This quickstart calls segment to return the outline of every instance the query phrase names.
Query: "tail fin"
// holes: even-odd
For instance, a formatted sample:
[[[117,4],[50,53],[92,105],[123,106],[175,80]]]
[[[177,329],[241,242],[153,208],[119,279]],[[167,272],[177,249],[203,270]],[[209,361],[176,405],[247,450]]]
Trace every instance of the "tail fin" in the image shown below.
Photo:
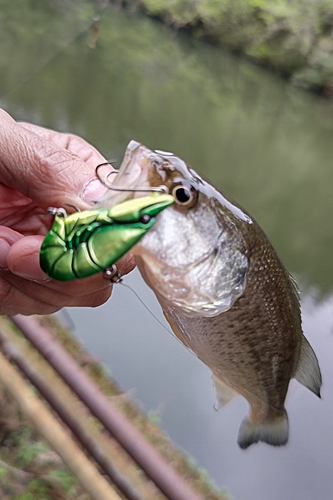
[[[285,411],[282,416],[271,421],[264,422],[260,424],[252,424],[247,417],[244,419],[241,425],[238,436],[238,443],[241,449],[245,449],[255,442],[262,441],[274,446],[279,446],[287,444],[289,433],[289,429],[287,413]]]

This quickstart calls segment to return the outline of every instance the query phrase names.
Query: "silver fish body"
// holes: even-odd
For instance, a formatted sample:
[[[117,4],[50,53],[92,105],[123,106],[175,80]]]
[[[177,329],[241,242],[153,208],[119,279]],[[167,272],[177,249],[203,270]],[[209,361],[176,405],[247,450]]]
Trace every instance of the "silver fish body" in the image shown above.
[[[273,445],[284,445],[288,439],[288,420],[284,405],[290,379],[295,378],[319,396],[321,383],[321,374],[315,354],[302,333],[299,298],[296,284],[284,267],[271,244],[259,226],[244,210],[221,193],[173,154],[160,151],[152,151],[135,141],[130,141],[124,160],[114,185],[128,188],[165,186],[175,198],[175,203],[159,215],[155,225],[134,249],[137,264],[144,279],[154,292],[175,335],[212,370],[218,405],[222,406],[239,394],[245,397],[250,405],[250,415],[242,422],[237,441],[242,449],[260,440]],[[114,196],[114,203],[134,194],[128,193]],[[103,203],[110,205],[109,194]]]

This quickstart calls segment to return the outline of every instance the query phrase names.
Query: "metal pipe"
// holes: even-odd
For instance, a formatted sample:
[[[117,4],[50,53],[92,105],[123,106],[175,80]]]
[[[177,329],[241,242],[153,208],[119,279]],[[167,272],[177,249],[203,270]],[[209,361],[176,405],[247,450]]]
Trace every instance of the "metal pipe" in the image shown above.
[[[0,382],[13,396],[17,402],[21,410],[29,417],[40,433],[50,444],[55,450],[73,473],[78,481],[88,494],[95,500],[122,500],[119,496],[71,438],[70,434],[62,426],[32,391],[30,386],[23,379],[2,353],[0,351]]]
[[[106,428],[145,472],[161,491],[171,500],[202,500],[202,497],[193,491],[186,483],[157,451],[113,404],[98,388],[86,374],[82,368],[78,366],[72,358],[51,334],[34,318],[18,315],[10,318],[25,336],[47,360],[72,389],[88,407],[93,414],[101,421]]]
[[[125,496],[129,500],[143,500],[143,498],[136,490],[134,486],[118,469],[106,455],[104,451],[96,442],[91,434],[87,430],[78,420],[77,416],[73,414],[73,410],[70,410],[65,403],[54,390],[48,381],[42,377],[37,367],[32,364],[31,359],[27,359],[23,352],[15,342],[8,340],[7,336],[4,332],[0,331],[0,342],[1,350],[14,361],[27,378],[38,390],[44,398],[56,412],[62,420],[72,432],[83,446],[112,481]]]

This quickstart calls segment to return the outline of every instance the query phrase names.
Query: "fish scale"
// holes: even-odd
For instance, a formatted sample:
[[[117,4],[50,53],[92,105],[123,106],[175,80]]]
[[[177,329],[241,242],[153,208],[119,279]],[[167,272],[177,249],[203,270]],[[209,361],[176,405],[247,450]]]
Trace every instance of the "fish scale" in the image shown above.
[[[295,283],[281,262],[269,240],[254,219],[242,208],[219,191],[175,155],[161,151],[152,151],[136,141],[131,141],[114,184],[123,187],[155,187],[164,184],[176,202],[159,215],[158,221],[133,250],[140,271],[145,281],[153,290],[172,329],[179,340],[212,370],[218,406],[222,406],[238,395],[245,397],[250,405],[249,413],[240,426],[238,444],[243,449],[260,440],[275,446],[287,444],[289,432],[288,419],[284,404],[290,381],[293,377],[320,397],[321,376],[317,358],[302,332],[299,295]],[[112,203],[112,195],[108,194],[103,203]]]

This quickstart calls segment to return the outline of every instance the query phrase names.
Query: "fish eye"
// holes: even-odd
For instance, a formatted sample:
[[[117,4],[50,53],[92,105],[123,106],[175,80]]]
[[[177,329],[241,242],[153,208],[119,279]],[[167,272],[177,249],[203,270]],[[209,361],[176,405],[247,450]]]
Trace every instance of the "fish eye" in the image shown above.
[[[191,185],[187,185],[184,183],[178,183],[172,187],[170,191],[171,195],[175,198],[176,204],[185,208],[190,208],[194,206],[197,202],[198,194],[195,188]]]
[[[148,224],[150,222],[151,218],[148,214],[144,214],[140,219],[140,222],[143,224]]]

